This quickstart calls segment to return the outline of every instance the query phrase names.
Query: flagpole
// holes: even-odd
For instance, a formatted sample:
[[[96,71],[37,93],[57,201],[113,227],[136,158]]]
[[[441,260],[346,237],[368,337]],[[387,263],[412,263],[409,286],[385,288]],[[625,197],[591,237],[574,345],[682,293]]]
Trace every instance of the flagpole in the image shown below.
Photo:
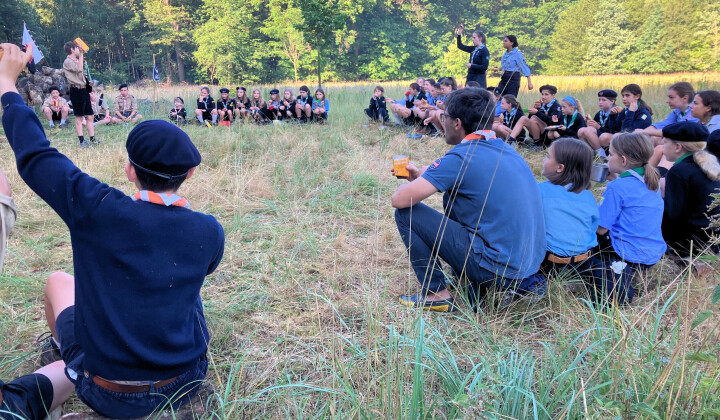
[[[157,85],[157,81],[155,80],[154,73],[156,66],[155,54],[153,54],[153,119],[155,119],[156,104],[157,98],[156,91]]]

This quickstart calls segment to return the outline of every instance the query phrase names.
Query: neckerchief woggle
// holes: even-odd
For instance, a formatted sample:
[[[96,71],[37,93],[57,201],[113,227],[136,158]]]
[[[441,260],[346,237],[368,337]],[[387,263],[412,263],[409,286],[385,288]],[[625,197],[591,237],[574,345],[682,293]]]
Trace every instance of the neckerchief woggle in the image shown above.
[[[606,112],[602,110],[600,110],[599,115],[600,122],[599,122],[601,127],[605,127],[605,124],[609,118],[610,112]]]
[[[517,110],[516,108],[513,108],[511,113],[509,113],[506,111],[502,114],[504,114],[503,118],[504,116],[505,125],[509,127],[510,127],[511,124],[513,120]]]
[[[481,139],[487,140],[496,138],[496,133],[492,130],[479,130],[466,136],[460,143],[464,143],[476,140]]]
[[[556,99],[553,99],[550,103],[546,104],[541,104],[541,107],[545,113],[549,112],[550,109],[553,104],[555,103]]]
[[[141,190],[133,195],[132,199],[137,202],[138,200],[166,206],[170,206],[189,207],[189,202],[184,198],[175,194],[160,193],[160,194],[147,190]]]

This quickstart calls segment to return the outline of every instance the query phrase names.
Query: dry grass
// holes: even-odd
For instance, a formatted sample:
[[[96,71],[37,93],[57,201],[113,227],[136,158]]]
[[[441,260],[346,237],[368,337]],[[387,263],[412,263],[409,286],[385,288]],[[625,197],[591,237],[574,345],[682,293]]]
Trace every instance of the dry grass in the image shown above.
[[[567,412],[569,418],[606,418],[611,417],[712,418],[719,408],[720,362],[690,360],[694,354],[718,354],[717,305],[711,305],[710,296],[719,276],[699,281],[667,261],[656,268],[641,297],[630,307],[600,313],[565,290],[565,280],[553,279],[548,298],[535,305],[473,314],[465,310],[452,316],[411,312],[395,302],[399,294],[418,289],[394,225],[389,199],[398,183],[388,172],[392,155],[406,152],[414,162],[429,163],[449,148],[439,138],[422,143],[405,138],[403,131],[362,128],[362,113],[373,88],[368,85],[330,85],[327,91],[333,107],[329,126],[237,126],[206,129],[193,126],[186,128],[203,155],[203,164],[181,191],[196,209],[217,216],[228,236],[224,260],[202,290],[212,337],[210,352],[213,363],[209,374],[221,402],[217,418],[416,417],[465,418],[556,418]],[[36,353],[33,339],[47,328],[42,313],[42,285],[49,274],[57,270],[73,271],[68,231],[57,216],[25,186],[15,170],[11,151],[5,142],[0,147],[0,164],[8,174],[20,212],[0,286],[0,377],[5,379],[33,370]],[[124,141],[130,126],[100,127],[101,147],[79,150],[70,131],[49,133],[54,145],[88,173],[128,193],[133,192],[122,170],[125,160]],[[599,87],[620,88],[630,78],[554,78],[539,76],[534,84],[555,82],[559,87],[584,86],[577,96],[591,98]],[[163,118],[173,96],[180,94],[190,104],[198,87],[161,89],[157,117]],[[662,104],[668,79],[652,84],[643,76],[646,98],[653,104]],[[541,153],[524,153],[539,180]],[[692,330],[691,322],[699,312],[713,309],[709,319]],[[153,96],[150,88],[137,88],[134,93],[141,99]],[[153,105],[144,103],[140,111],[150,118]],[[398,96],[402,85],[394,85],[387,94]],[[439,209],[440,195],[428,201]]]

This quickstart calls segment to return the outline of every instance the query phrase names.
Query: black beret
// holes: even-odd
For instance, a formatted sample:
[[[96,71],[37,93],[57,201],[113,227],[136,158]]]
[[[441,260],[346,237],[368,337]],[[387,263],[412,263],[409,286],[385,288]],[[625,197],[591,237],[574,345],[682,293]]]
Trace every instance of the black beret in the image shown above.
[[[118,89],[119,90],[124,89],[122,88],[127,88],[128,86],[128,85],[124,83],[120,85]]]
[[[126,143],[128,157],[131,163],[142,170],[165,179],[169,179],[186,175],[190,169],[200,164],[201,160],[201,155],[187,134],[177,126],[167,121],[159,120],[149,120],[140,123],[129,133]]]
[[[683,121],[670,124],[662,129],[662,133],[663,137],[676,141],[683,142],[706,142],[708,138],[709,132],[707,128],[701,124],[696,122]]]
[[[616,99],[618,96],[617,92],[611,89],[605,89],[598,92],[598,97],[602,97],[612,99]]]
[[[277,89],[272,89],[270,92],[270,94],[279,94],[279,90]]]
[[[239,90],[247,91],[248,90],[244,87],[236,87],[236,91]]]
[[[229,93],[229,89],[225,88],[221,88],[220,91],[220,93]]]
[[[720,159],[720,130],[715,130],[709,134],[707,141],[707,145],[706,147],[708,151]]]

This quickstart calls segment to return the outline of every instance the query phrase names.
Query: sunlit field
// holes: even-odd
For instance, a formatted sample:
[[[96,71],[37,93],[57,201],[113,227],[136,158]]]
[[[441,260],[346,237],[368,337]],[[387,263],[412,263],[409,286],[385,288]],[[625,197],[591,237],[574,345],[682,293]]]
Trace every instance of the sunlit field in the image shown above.
[[[192,124],[185,128],[204,157],[196,175],[179,190],[195,210],[215,215],[226,231],[225,257],[215,273],[208,277],[202,292],[211,337],[209,381],[216,391],[214,408],[204,417],[219,419],[270,418],[491,418],[495,419],[616,418],[709,419],[720,417],[720,289],[716,289],[720,273],[701,278],[663,259],[638,286],[639,293],[631,306],[601,311],[589,304],[586,292],[577,278],[550,278],[548,295],[537,303],[520,303],[502,310],[491,304],[476,315],[464,304],[453,314],[422,313],[399,305],[398,295],[419,289],[393,220],[390,197],[400,182],[390,175],[392,155],[407,154],[418,164],[429,164],[450,149],[441,138],[419,140],[406,137],[407,130],[391,126],[385,130],[368,126],[363,113],[376,83],[329,83],[325,88],[331,107],[328,125],[239,125],[207,128]],[[43,286],[48,275],[58,270],[72,272],[72,251],[66,225],[19,179],[9,145],[0,142],[0,163],[11,182],[19,214],[0,281],[0,378],[6,380],[36,369],[39,352],[34,339],[47,329],[43,311]],[[548,83],[559,87],[558,98],[572,93],[592,115],[597,111],[596,91],[638,82],[657,119],[670,111],[664,101],[668,84],[687,79],[698,89],[720,89],[720,73],[649,76],[534,77],[535,91],[522,91],[519,100],[526,107],[539,97],[538,86]],[[52,144],[91,175],[129,194],[136,192],[124,176],[125,140],[132,126],[97,127],[100,146],[80,150],[73,129],[47,131]],[[200,86],[158,86],[154,110],[152,85],[131,86],[145,118],[165,119],[174,96],[182,96],[191,114]],[[540,182],[543,154],[520,149]],[[387,97],[400,98],[409,82],[384,83]],[[65,405],[65,412],[88,410],[74,397]],[[442,197],[438,193],[428,203],[440,210]],[[520,218],[533,209],[509,209]],[[593,184],[593,192],[599,197],[605,184]],[[299,84],[261,87],[293,88],[295,96]],[[111,100],[117,93],[108,87],[105,97]],[[212,86],[212,97],[219,98],[218,86]],[[720,264],[704,256],[717,269]]]

